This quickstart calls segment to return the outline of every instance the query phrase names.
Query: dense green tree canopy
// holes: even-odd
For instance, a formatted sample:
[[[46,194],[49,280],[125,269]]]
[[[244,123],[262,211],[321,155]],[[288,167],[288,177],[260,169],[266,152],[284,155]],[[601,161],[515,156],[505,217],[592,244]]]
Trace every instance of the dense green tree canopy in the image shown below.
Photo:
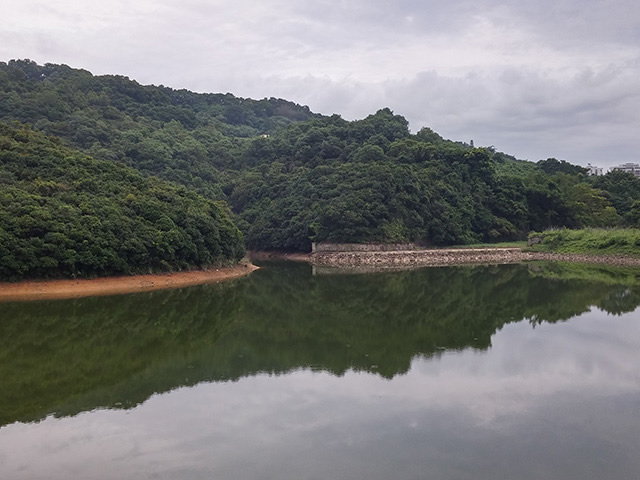
[[[145,178],[137,170],[109,161],[97,160],[63,146],[57,141],[21,125],[10,126],[0,123],[0,280],[28,277],[93,276],[201,267],[239,260],[244,253],[242,236],[232,221],[226,205],[205,198],[182,187],[154,178]]]
[[[308,108],[274,98],[256,101],[225,94],[201,94],[159,86],[143,86],[123,76],[98,76],[62,65],[39,65],[27,60],[0,63],[0,120],[28,122],[34,129],[60,138],[60,143],[101,161],[127,165],[141,174],[140,179],[153,176],[179,184],[211,201],[227,201],[250,249],[308,250],[312,241],[369,242],[417,242],[428,246],[524,239],[529,231],[557,227],[608,227],[620,225],[640,225],[640,179],[617,171],[602,177],[588,177],[584,168],[551,157],[536,163],[518,160],[491,147],[479,148],[445,139],[427,127],[412,135],[404,118],[385,108],[361,120],[348,122],[337,115],[327,117],[311,113]],[[97,200],[94,214],[100,219],[108,215]],[[16,172],[2,173],[10,184]],[[40,185],[37,189],[55,191],[56,186]],[[88,182],[86,195],[95,195]],[[14,168],[31,168],[23,163]],[[34,232],[41,236],[49,231]]]
[[[85,70],[73,69],[65,65],[46,64],[42,66],[28,60],[13,60],[7,63],[0,62],[0,120],[28,123],[43,132],[63,138],[69,145],[81,149],[96,158],[114,160],[130,165],[147,175],[154,175],[183,184],[213,198],[223,198],[220,189],[220,169],[233,166],[235,157],[239,157],[246,138],[267,134],[294,121],[303,121],[314,117],[309,109],[281,99],[250,100],[236,97],[231,94],[201,94],[159,86],[143,86],[126,77],[113,75],[95,76]]]
[[[623,220],[611,203],[609,193],[590,182],[583,168],[553,159],[535,163],[518,161],[491,148],[474,148],[469,145],[448,141],[425,128],[412,136],[404,118],[384,109],[362,120],[349,123],[336,116],[294,124],[268,137],[253,139],[245,149],[241,168],[227,187],[228,198],[246,235],[248,246],[253,249],[310,249],[310,241],[361,242],[416,242],[428,245],[440,245],[521,239],[531,230],[540,230],[555,226],[615,226]]]

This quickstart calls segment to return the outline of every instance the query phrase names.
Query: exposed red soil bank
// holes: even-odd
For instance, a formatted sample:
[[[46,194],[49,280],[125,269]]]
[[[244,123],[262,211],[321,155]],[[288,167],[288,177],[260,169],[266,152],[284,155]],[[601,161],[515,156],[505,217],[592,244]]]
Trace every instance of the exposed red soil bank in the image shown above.
[[[244,263],[233,267],[183,272],[145,275],[110,277],[91,279],[32,281],[25,281],[14,283],[0,283],[0,302],[7,301],[18,301],[75,298],[91,296],[103,296],[184,287],[202,284],[209,284],[246,275],[259,268],[251,263]]]

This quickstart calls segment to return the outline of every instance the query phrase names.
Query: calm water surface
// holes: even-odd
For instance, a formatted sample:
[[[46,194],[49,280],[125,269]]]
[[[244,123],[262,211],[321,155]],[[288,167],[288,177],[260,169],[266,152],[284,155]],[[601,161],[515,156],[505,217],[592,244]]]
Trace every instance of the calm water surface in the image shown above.
[[[556,264],[432,268],[406,272],[313,275],[309,265],[273,263],[243,279],[218,285],[122,296],[63,301],[0,304],[0,478],[5,479],[487,479],[640,479],[640,276],[640,271]]]

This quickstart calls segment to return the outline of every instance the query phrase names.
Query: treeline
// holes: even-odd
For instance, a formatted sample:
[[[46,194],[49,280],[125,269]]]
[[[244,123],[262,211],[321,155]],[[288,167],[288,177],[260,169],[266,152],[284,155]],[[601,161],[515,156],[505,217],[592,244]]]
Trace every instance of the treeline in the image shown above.
[[[348,122],[336,116],[295,124],[267,138],[254,138],[245,151],[240,169],[229,187],[229,200],[246,235],[249,248],[308,250],[311,240],[343,242],[417,242],[426,245],[444,245],[524,239],[529,231],[558,226],[581,228],[640,224],[640,180],[625,172],[614,172],[602,177],[588,177],[584,168],[554,159],[548,159],[537,163],[518,161],[491,148],[473,148],[469,145],[445,140],[427,128],[411,135],[404,118],[384,109],[360,121]]]
[[[280,99],[253,100],[235,97],[231,94],[201,94],[159,86],[144,86],[124,76],[113,75],[95,76],[85,70],[71,68],[65,65],[46,64],[42,66],[30,60],[13,60],[7,63],[0,62],[0,120],[27,123],[40,131],[60,137],[70,146],[80,149],[95,158],[118,161],[134,167],[146,175],[153,175],[185,185],[212,198],[220,199],[224,196],[220,190],[221,170],[233,165],[242,152],[247,138],[270,133],[293,122],[314,118],[308,108]]]
[[[9,126],[0,122],[0,279],[51,277],[100,276],[193,268],[240,260],[244,253],[243,239],[225,204],[207,199],[183,187],[154,178],[146,178],[134,169],[111,161],[97,160],[63,146],[58,141],[22,125]]]
[[[405,119],[385,108],[362,120],[349,122],[336,115],[329,117],[313,114],[305,107],[274,98],[255,101],[222,94],[201,94],[159,86],[143,86],[122,76],[98,76],[62,65],[39,65],[27,60],[0,63],[0,119],[30,123],[34,129],[61,138],[63,144],[100,160],[122,163],[137,170],[145,177],[154,176],[180,184],[212,201],[227,201],[250,249],[309,250],[312,241],[358,242],[417,242],[428,246],[525,239],[529,231],[541,231],[551,227],[595,227],[640,226],[640,181],[628,173],[614,172],[602,177],[588,177],[584,168],[551,158],[537,163],[520,161],[491,147],[477,149],[465,143],[446,140],[427,127],[412,135]]]

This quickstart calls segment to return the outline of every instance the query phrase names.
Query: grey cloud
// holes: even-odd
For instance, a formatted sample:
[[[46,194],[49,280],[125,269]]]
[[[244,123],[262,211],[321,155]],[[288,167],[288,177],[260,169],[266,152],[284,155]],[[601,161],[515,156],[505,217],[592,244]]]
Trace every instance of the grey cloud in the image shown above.
[[[425,126],[432,128],[448,138],[466,141],[473,139],[477,145],[490,145],[521,158],[535,161],[552,156],[583,164],[590,163],[608,166],[632,160],[639,124],[636,113],[640,108],[640,93],[636,85],[634,72],[626,71],[597,73],[586,71],[567,79],[557,79],[526,70],[507,69],[489,73],[472,73],[456,79],[433,71],[421,73],[410,79],[400,79],[378,83],[354,78],[332,79],[326,76],[312,75],[295,77],[263,76],[235,76],[216,83],[222,90],[257,98],[272,96],[286,98],[310,106],[312,110],[328,114],[337,113],[348,119],[360,118],[387,106],[408,119],[414,132]],[[210,79],[196,86],[202,92],[216,80]]]
[[[630,0],[614,2],[567,0],[530,2],[485,0],[439,1],[400,0],[396,2],[373,0],[260,1],[144,0],[134,3],[118,0],[99,3],[24,0],[4,8],[5,21],[0,28],[0,59],[29,58],[37,61],[65,63],[94,72],[122,74],[144,83],[161,84],[204,92],[231,92],[238,96],[287,98],[326,114],[338,113],[348,119],[360,118],[386,106],[408,118],[414,131],[425,125],[450,138],[491,145],[521,158],[535,160],[552,156],[582,163],[612,164],[637,160],[635,140],[640,123],[637,117],[640,89],[636,80],[640,71],[640,3]]]

